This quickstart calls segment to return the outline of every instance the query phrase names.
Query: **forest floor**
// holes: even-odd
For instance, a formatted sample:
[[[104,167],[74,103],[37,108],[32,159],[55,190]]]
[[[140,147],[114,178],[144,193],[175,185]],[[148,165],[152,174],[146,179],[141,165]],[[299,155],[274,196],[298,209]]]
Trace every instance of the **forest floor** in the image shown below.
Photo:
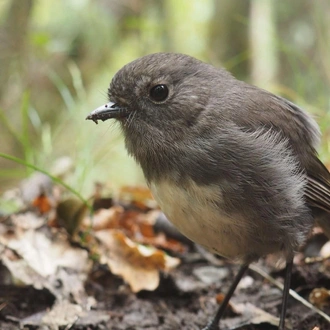
[[[193,330],[202,329],[213,316],[240,266],[205,252],[177,233],[158,209],[147,190],[137,187],[125,187],[113,197],[106,198],[96,191],[93,200],[93,213],[91,214],[85,204],[73,198],[63,199],[63,191],[53,186],[18,203],[15,212],[5,212],[0,208],[0,330],[27,329],[102,329],[125,330],[154,329],[163,330],[180,329]],[[275,265],[273,257],[266,257],[249,269],[236,290],[221,323],[221,329],[259,329],[266,330],[277,329],[282,293],[275,282],[283,283],[284,265]],[[326,314],[330,316],[330,276],[329,243],[320,230],[316,229],[314,235],[295,259],[291,288]],[[306,306],[290,296],[287,314],[287,329],[312,330],[330,330],[330,322],[315,309]],[[19,195],[11,194],[9,199],[22,199],[22,191]],[[264,277],[263,272],[269,274],[270,278]]]

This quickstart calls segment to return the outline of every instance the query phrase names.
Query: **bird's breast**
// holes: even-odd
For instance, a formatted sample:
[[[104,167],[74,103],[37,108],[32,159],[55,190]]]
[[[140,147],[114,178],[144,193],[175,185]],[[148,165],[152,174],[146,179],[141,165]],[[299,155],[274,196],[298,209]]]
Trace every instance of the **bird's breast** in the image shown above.
[[[221,207],[223,200],[223,193],[218,185],[208,185],[201,186],[197,184],[192,180],[181,185],[168,181],[164,180],[163,181],[151,182],[150,187],[154,197],[167,217],[178,229],[182,233],[193,241],[201,245],[212,252],[230,258],[244,259],[249,253],[252,254],[256,251],[249,251],[249,230],[247,229],[248,223],[238,212],[234,215],[228,215]]]

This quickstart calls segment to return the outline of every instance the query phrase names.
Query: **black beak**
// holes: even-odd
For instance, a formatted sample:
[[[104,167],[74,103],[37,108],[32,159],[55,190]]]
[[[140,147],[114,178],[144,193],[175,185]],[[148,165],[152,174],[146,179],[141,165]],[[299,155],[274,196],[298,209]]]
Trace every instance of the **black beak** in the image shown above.
[[[114,118],[116,119],[121,118],[127,117],[129,114],[129,110],[124,107],[120,107],[118,104],[111,102],[99,107],[91,112],[86,118],[86,120],[92,120],[97,124],[99,119],[103,121]]]

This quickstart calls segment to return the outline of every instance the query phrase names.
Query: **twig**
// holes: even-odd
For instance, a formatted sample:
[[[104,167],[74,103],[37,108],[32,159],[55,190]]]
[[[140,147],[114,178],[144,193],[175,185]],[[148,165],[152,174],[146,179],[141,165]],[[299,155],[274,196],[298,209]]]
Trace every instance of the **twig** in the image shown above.
[[[330,323],[330,316],[325,313],[321,310],[313,305],[305,299],[298,294],[298,293],[291,289],[290,288],[289,294],[295,299],[313,311],[321,316]],[[257,273],[266,279],[271,283],[283,291],[283,284],[281,283],[271,276],[266,272],[257,266],[253,264],[250,264],[248,268]],[[222,262],[222,261],[216,258],[214,255],[207,251],[202,247],[196,244],[196,247],[199,253],[203,254],[202,255],[207,261],[216,266],[224,265],[220,263]]]
[[[321,310],[313,305],[305,299],[298,294],[298,293],[291,289],[290,288],[289,294],[295,299],[321,316],[330,323],[330,316],[326,314]],[[283,284],[278,281],[272,277],[263,270],[255,265],[251,264],[250,264],[249,268],[260,275],[266,279],[281,290],[283,291]]]

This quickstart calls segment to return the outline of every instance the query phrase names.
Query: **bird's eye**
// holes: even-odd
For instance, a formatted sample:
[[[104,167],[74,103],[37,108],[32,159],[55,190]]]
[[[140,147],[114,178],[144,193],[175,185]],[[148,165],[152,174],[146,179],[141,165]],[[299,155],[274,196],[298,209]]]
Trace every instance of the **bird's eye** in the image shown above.
[[[166,100],[169,94],[169,91],[167,86],[163,84],[159,84],[161,85],[157,85],[151,88],[149,94],[151,99],[156,102],[161,102]]]

